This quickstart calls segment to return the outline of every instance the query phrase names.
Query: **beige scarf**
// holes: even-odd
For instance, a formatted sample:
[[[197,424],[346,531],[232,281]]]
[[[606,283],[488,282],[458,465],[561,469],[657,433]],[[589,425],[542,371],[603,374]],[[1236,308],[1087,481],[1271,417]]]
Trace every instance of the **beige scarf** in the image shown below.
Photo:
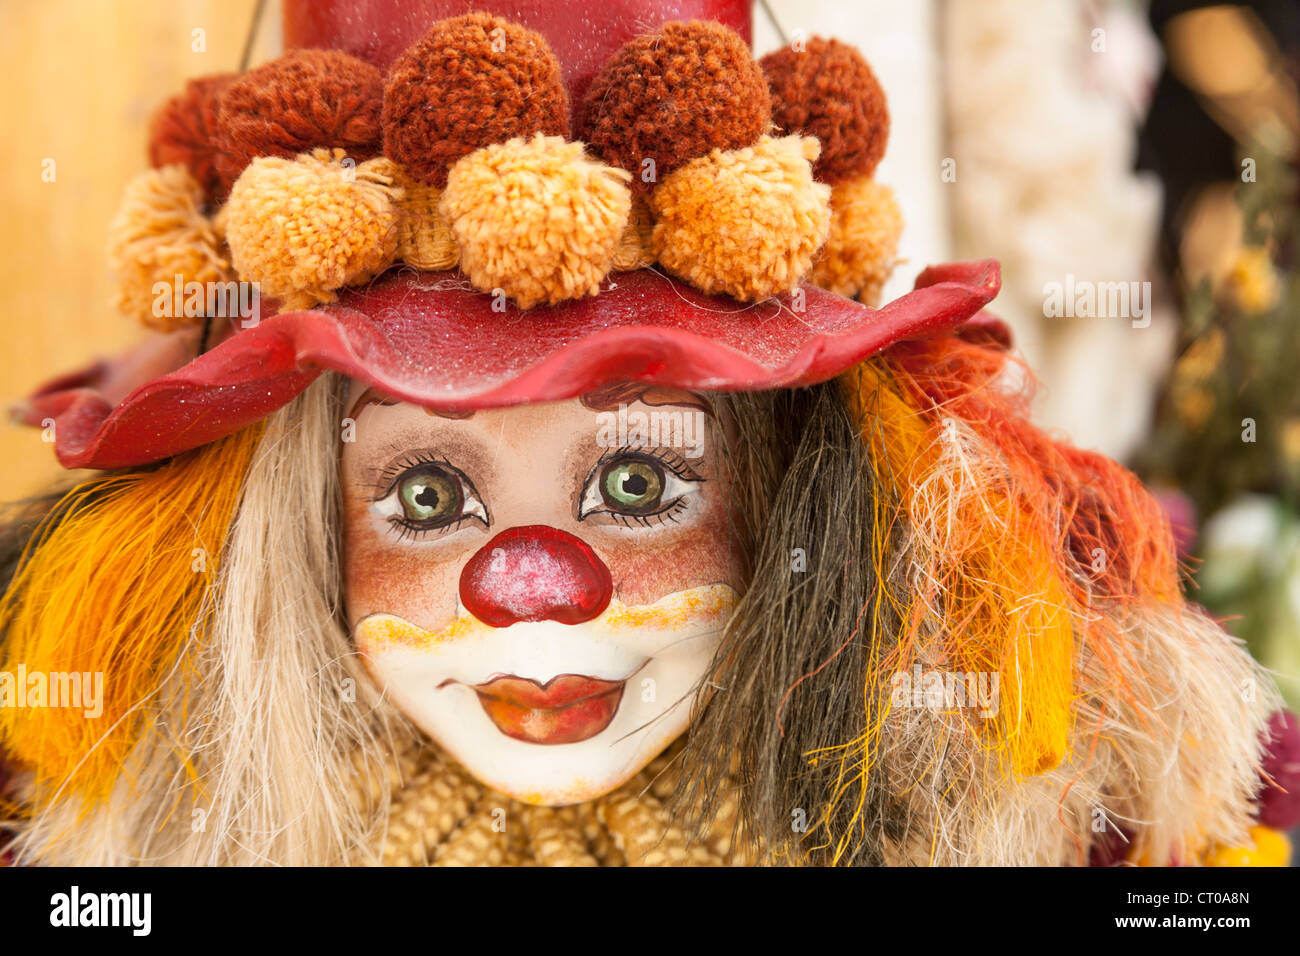
[[[731,842],[738,805],[734,792],[730,794],[705,840],[692,840],[667,814],[665,805],[676,784],[675,759],[679,747],[670,748],[625,785],[603,797],[574,807],[551,808],[526,805],[477,783],[458,765],[427,745],[400,757],[390,776],[391,798],[380,864],[392,866],[705,866],[749,865],[742,851]],[[380,781],[371,781],[366,798],[379,800]]]

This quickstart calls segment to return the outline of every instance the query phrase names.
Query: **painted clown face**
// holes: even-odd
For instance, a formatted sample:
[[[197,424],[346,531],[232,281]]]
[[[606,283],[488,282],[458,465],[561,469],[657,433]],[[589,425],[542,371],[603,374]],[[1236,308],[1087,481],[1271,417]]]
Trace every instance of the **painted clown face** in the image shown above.
[[[397,707],[481,781],[526,803],[562,805],[598,798],[631,777],[685,729],[703,678],[740,591],[740,564],[718,466],[710,412],[703,399],[682,391],[640,387],[615,388],[569,401],[453,415],[391,401],[354,384],[347,404],[356,432],[341,454],[348,618],[367,668]]]

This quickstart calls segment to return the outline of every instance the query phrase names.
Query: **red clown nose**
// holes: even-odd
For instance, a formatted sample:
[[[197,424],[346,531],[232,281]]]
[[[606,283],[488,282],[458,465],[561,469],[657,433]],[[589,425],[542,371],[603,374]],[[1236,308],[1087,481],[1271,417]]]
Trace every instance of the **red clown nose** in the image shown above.
[[[479,620],[493,627],[506,627],[520,621],[554,620],[566,624],[577,624],[592,619],[603,611],[612,597],[612,580],[608,568],[586,543],[572,535],[552,527],[537,525],[506,529],[491,540],[468,561],[461,575],[459,592],[462,604]]]

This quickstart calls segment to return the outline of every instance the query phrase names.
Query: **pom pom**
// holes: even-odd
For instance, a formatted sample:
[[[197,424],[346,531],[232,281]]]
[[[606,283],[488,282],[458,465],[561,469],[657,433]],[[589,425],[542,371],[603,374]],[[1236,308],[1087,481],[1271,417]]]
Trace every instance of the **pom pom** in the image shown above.
[[[539,134],[529,141],[519,138],[474,152],[451,167],[442,205],[461,248],[461,267],[475,287],[483,291],[501,289],[523,309],[540,303],[553,304],[598,293],[600,281],[609,273],[628,219],[631,200],[626,173],[587,158],[581,144]]]
[[[160,108],[151,121],[148,150],[150,165],[156,168],[174,164],[184,165],[202,189],[209,202],[214,204],[225,198],[228,188],[217,168],[217,106],[220,94],[239,74],[223,74],[190,80],[182,93],[169,100]]]
[[[709,293],[724,293],[742,301],[753,301],[794,289],[809,269],[830,228],[829,187],[813,181],[811,162],[817,155],[817,142],[812,139],[795,136],[776,139],[764,136],[755,146],[735,151],[717,150],[684,166],[666,178],[650,196],[657,222],[651,238],[658,263],[696,288]]]
[[[414,181],[400,164],[381,156],[367,165],[373,175],[394,187],[394,197],[398,211],[396,257],[417,269],[429,271],[441,271],[455,268],[459,260],[459,248],[446,217],[440,207],[442,190]]]
[[[829,236],[808,277],[813,284],[872,306],[877,306],[882,288],[894,268],[903,222],[902,215],[891,189],[868,176],[835,185],[831,193],[831,223]]]
[[[568,97],[558,61],[542,35],[481,12],[439,21],[424,37],[396,59],[390,72],[383,103],[383,141],[385,154],[403,165],[414,179],[439,188],[446,184],[448,169],[461,158],[487,145],[539,133],[561,137],[569,131]]]
[[[174,314],[174,308],[155,309],[160,300],[153,290],[156,283],[167,284],[166,304],[172,304],[171,291],[178,274],[183,285],[190,282],[223,282],[232,279],[229,263],[221,253],[219,237],[210,220],[202,213],[205,194],[184,165],[173,164],[139,174],[127,186],[120,206],[109,228],[108,261],[118,283],[114,304],[125,314],[138,318],[149,326],[166,332],[203,319]]]
[[[786,46],[765,56],[760,62],[771,88],[773,121],[782,132],[816,136],[823,150],[814,170],[818,179],[832,184],[872,174],[884,154],[889,134],[889,116],[885,95],[869,65],[856,48],[834,39],[813,37],[800,52]]]
[[[219,97],[217,112],[220,153],[216,166],[228,189],[252,160],[263,155],[289,159],[318,147],[341,148],[362,160],[380,154],[380,121],[383,77],[374,66],[341,51],[308,49],[294,51],[254,69],[230,84]]]
[[[268,156],[254,160],[234,185],[224,213],[227,240],[234,266],[243,280],[257,282],[263,295],[280,298],[284,311],[334,301],[338,288],[368,280],[391,264],[396,249],[397,214],[393,204],[392,188],[364,162],[354,169],[343,163],[344,151],[319,149],[291,160]]]
[[[578,126],[579,136],[607,161],[633,172],[637,189],[648,189],[680,166],[715,149],[729,150],[752,146],[770,127],[770,96],[767,83],[743,38],[716,22],[669,22],[658,31],[632,40],[611,58],[591,84],[585,96]]]

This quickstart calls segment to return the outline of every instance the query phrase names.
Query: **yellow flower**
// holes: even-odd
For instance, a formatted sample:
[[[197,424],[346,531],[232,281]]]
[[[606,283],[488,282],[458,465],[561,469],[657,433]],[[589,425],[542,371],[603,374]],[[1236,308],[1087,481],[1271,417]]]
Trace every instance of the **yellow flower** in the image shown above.
[[[1217,847],[1204,857],[1203,864],[1209,867],[1234,867],[1251,866],[1284,867],[1289,864],[1291,851],[1289,839],[1285,833],[1263,826],[1254,826],[1249,829],[1249,839],[1245,845],[1232,847]]]
[[[1256,245],[1242,247],[1238,252],[1226,277],[1227,288],[1235,302],[1247,313],[1260,313],[1268,311],[1276,305],[1280,295],[1280,282],[1266,247]]]
[[[1197,386],[1176,388],[1173,398],[1176,414],[1188,428],[1197,429],[1205,425],[1214,411],[1215,401],[1212,393],[1207,389]]]
[[[1282,433],[1282,449],[1285,462],[1293,468],[1300,466],[1300,419],[1293,418],[1283,424]]]
[[[1223,357],[1225,343],[1223,331],[1217,327],[1212,329],[1205,335],[1191,344],[1177,363],[1178,377],[1188,383],[1197,383],[1206,381],[1211,378],[1221,362]]]

